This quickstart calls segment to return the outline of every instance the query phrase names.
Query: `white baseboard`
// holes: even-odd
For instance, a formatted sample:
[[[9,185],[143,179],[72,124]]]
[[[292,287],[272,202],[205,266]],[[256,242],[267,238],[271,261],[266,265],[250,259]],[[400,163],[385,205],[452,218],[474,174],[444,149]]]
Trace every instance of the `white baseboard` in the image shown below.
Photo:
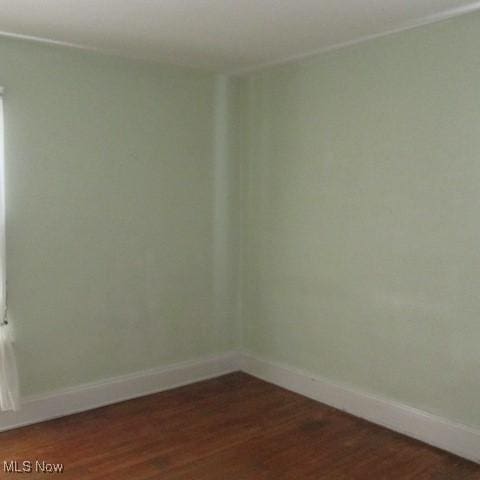
[[[223,355],[210,357],[179,363],[164,367],[112,378],[103,381],[81,385],[23,399],[21,409],[16,412],[0,412],[0,431],[3,431],[71,414],[80,412],[150,394],[215,377],[238,370],[239,359],[237,352],[231,352]]]
[[[480,463],[480,431],[393,401],[358,390],[349,386],[338,384],[310,373],[292,367],[269,361],[248,353],[229,352],[223,355],[199,359],[92,383],[25,398],[19,412],[0,412],[0,431],[7,430],[79,412],[174,388],[240,370],[259,378],[352,414],[473,461]]]
[[[337,384],[310,373],[274,362],[269,361],[248,353],[243,353],[240,358],[240,369],[247,373],[264,380],[370,421],[478,463],[480,463],[480,430],[474,429],[425,412],[388,399],[379,397],[356,389],[349,386]]]

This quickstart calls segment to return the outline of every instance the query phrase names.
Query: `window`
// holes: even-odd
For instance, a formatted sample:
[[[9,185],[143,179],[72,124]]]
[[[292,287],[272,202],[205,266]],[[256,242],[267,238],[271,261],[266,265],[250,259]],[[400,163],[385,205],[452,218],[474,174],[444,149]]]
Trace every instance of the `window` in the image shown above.
[[[6,271],[5,224],[5,207],[4,170],[4,126],[3,103],[3,90],[0,88],[0,410],[16,410],[19,406],[18,383],[18,379],[13,340],[11,334],[11,327],[7,320],[6,283]]]

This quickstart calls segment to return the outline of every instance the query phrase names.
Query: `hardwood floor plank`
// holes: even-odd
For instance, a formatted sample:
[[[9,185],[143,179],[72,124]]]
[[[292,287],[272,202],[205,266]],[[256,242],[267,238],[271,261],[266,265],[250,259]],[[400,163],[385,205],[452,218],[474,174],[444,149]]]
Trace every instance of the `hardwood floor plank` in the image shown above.
[[[280,480],[284,479],[301,480],[480,480],[480,466],[288,391],[241,373],[236,373],[195,384],[0,434],[0,478],[15,478],[15,474],[3,472],[3,460],[37,460],[64,464],[65,471],[60,478],[75,480],[155,480]],[[30,474],[28,478],[46,478],[45,473]]]

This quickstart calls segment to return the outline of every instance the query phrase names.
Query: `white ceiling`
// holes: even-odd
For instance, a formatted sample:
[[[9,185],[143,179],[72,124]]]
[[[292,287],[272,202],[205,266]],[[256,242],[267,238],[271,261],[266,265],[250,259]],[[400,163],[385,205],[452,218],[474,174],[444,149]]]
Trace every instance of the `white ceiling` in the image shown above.
[[[380,34],[434,21],[480,8],[480,2],[461,0],[0,0],[0,31],[11,34],[28,36],[76,45],[131,57],[202,67],[221,72],[227,72],[247,70],[268,64],[279,63],[292,58],[327,49]]]

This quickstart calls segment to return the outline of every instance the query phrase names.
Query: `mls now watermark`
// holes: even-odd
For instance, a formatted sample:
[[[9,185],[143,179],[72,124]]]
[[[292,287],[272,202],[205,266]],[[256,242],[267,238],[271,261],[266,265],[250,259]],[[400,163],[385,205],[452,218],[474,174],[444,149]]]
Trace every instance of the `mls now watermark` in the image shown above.
[[[60,474],[64,472],[64,465],[61,463],[49,463],[45,461],[36,460],[12,461],[3,461],[3,471],[6,473],[35,473],[56,474]]]

